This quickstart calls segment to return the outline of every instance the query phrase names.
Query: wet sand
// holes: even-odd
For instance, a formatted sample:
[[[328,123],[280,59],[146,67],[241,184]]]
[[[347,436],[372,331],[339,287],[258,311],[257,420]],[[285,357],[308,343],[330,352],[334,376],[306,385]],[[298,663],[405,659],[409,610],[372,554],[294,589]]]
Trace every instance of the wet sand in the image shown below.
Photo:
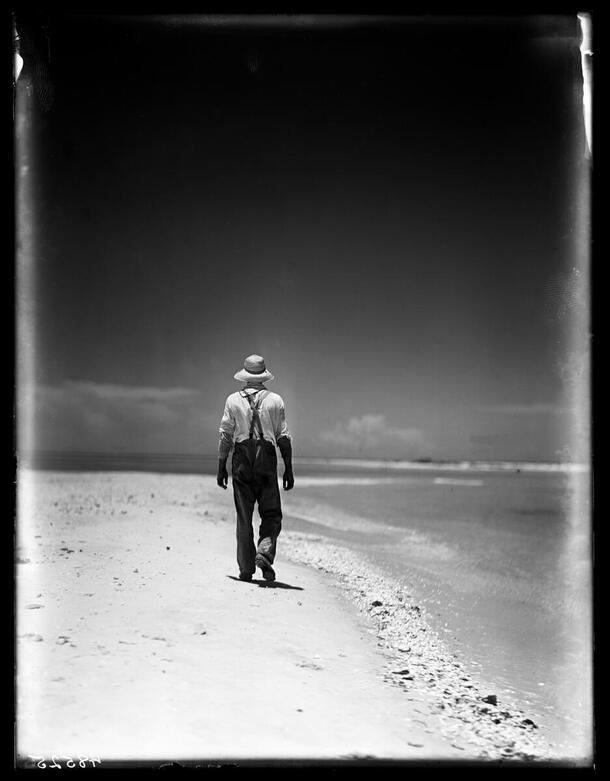
[[[285,528],[278,543],[277,582],[271,586],[257,576],[251,584],[237,578],[232,495],[217,488],[212,477],[119,473],[57,473],[22,471],[19,480],[17,555],[17,747],[19,756],[94,755],[104,759],[347,759],[552,761],[554,757],[529,715],[504,705],[492,692],[481,690],[426,623],[413,594],[400,591],[351,552]]]

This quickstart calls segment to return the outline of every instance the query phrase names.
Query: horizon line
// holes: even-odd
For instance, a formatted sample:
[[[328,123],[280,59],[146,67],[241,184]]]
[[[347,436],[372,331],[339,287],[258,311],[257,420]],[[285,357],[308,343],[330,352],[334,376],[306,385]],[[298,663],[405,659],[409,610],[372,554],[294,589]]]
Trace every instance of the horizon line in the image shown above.
[[[413,458],[399,457],[335,455],[330,456],[312,455],[293,456],[293,461],[343,461],[364,462],[409,463],[421,465],[432,464],[458,464],[462,463],[475,464],[541,464],[563,465],[561,464],[588,465],[591,461],[552,460],[525,458],[518,459],[496,458],[442,458],[421,457]],[[162,452],[126,451],[113,450],[103,451],[78,450],[26,449],[21,450],[17,449],[14,453],[16,459],[36,457],[92,457],[113,458],[117,457],[151,459],[155,458],[178,459],[193,458],[218,459],[217,453]]]

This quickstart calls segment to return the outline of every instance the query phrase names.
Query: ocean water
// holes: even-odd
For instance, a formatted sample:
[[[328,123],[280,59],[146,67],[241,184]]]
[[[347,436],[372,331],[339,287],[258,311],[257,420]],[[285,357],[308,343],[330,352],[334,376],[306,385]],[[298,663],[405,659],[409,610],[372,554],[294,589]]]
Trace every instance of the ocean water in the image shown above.
[[[519,706],[533,719],[561,756],[577,758],[589,754],[592,730],[591,541],[589,517],[590,476],[583,470],[473,467],[449,468],[382,469],[361,467],[341,473],[335,466],[327,474],[311,465],[297,473],[295,491],[283,495],[286,528],[318,534],[355,549],[418,596],[427,617],[451,651],[456,652],[474,677],[501,701]]]

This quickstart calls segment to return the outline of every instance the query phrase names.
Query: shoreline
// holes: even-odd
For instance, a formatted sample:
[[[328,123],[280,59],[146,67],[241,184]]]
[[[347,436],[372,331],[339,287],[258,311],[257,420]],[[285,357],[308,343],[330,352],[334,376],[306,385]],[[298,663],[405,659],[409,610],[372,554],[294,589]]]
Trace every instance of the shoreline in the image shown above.
[[[279,647],[270,650],[250,627],[245,652],[253,657],[247,665],[267,663],[270,652],[278,666],[277,689],[269,696],[276,709],[309,688],[310,707],[281,717],[284,739],[275,744],[277,757],[337,758],[335,747],[356,744],[355,756],[412,760],[561,762],[540,737],[526,714],[500,700],[484,702],[494,692],[482,691],[466,674],[457,658],[446,653],[411,595],[398,591],[393,583],[351,552],[334,544],[321,546],[313,535],[283,530],[278,548],[277,573],[292,584],[279,588],[254,588],[235,579],[232,493],[219,491],[213,478],[129,473],[22,472],[19,476],[18,573],[18,660],[22,677],[19,690],[37,705],[27,716],[39,725],[50,712],[79,715],[100,731],[100,714],[91,713],[77,697],[69,703],[48,678],[45,666],[65,679],[70,659],[84,675],[103,667],[106,684],[112,686],[115,660],[104,633],[87,624],[94,614],[105,613],[112,625],[112,641],[122,643],[142,704],[155,709],[148,678],[158,679],[156,667],[138,679],[137,666],[156,656],[153,627],[174,651],[168,651],[163,676],[173,667],[181,671],[173,680],[176,687],[188,680],[214,692],[214,705],[229,692],[234,706],[249,708],[232,676],[251,678],[240,666],[224,670],[233,645],[244,645],[227,609],[234,599],[240,611],[256,620],[271,594],[271,609],[285,602],[272,631]],[[200,725],[182,724],[185,713],[175,714],[184,731],[174,741],[193,752],[207,730],[218,748],[209,757],[228,756],[226,747],[235,747],[225,732],[250,714],[227,712],[213,719],[206,708],[192,700]],[[200,607],[187,590],[194,582],[223,640],[212,650],[209,636],[205,647],[222,687],[197,666],[201,645],[166,613],[166,599],[189,623]],[[307,723],[301,711],[318,709],[327,716],[337,702],[345,706],[335,715],[336,740],[328,742],[316,719]],[[180,566],[196,566],[203,557],[205,578],[199,578],[180,580]],[[181,644],[159,632],[160,611],[170,622]],[[148,631],[125,640],[129,620],[148,624]],[[360,659],[358,685],[355,690],[345,660]],[[50,595],[54,595],[56,627],[43,613]],[[260,744],[248,740],[241,757],[257,758]],[[377,698],[380,724],[372,725],[369,704]],[[146,747],[150,743],[135,729],[130,746]],[[45,677],[44,698],[33,694],[39,679]],[[183,563],[168,564],[170,549],[179,552]],[[44,724],[50,746],[59,728]],[[148,604],[151,585],[160,604]],[[28,721],[21,702],[21,734]],[[190,541],[194,530],[204,537],[204,543]],[[115,686],[110,706],[122,702]],[[275,722],[277,715],[262,707],[265,716]],[[49,652],[49,633],[58,636]],[[133,717],[146,711],[130,706]],[[89,644],[88,652],[69,650]],[[117,573],[105,572],[110,560]],[[306,739],[302,736],[303,723],[309,724]],[[119,738],[107,735],[108,747]],[[75,595],[75,586],[89,589]],[[143,581],[139,571],[150,570]],[[38,581],[31,576],[38,566]]]
[[[446,461],[427,459],[416,460],[351,457],[304,457],[294,456],[293,461],[303,479],[311,468],[316,472],[322,467],[326,474],[353,472],[356,476],[364,471],[402,475],[428,473],[502,474],[507,473],[556,474],[591,474],[591,464],[575,462],[491,461],[464,460]],[[20,468],[43,471],[102,472],[128,472],[197,475],[214,475],[218,456],[189,453],[147,453],[64,451],[40,451],[33,450],[19,452]]]
[[[512,701],[505,700],[489,687],[482,687],[466,670],[457,653],[448,652],[442,641],[428,622],[412,588],[406,590],[358,554],[340,545],[330,544],[314,534],[285,532],[287,554],[291,559],[319,569],[337,581],[360,612],[371,620],[379,646],[386,659],[386,682],[413,696],[425,696],[433,712],[439,714],[440,728],[445,736],[458,742],[465,739],[480,748],[482,759],[520,759],[534,761],[564,761],[538,732],[539,726]]]
[[[591,756],[592,692],[590,645],[588,584],[586,478],[565,475],[484,477],[479,481],[452,480],[449,485],[433,476],[386,479],[378,485],[372,473],[360,483],[353,478],[299,479],[300,492],[287,496],[288,528],[319,536],[361,555],[364,568],[376,567],[396,584],[417,595],[419,605],[448,650],[457,652],[470,674],[503,701],[517,703],[540,728],[540,733],[557,754],[567,757]]]

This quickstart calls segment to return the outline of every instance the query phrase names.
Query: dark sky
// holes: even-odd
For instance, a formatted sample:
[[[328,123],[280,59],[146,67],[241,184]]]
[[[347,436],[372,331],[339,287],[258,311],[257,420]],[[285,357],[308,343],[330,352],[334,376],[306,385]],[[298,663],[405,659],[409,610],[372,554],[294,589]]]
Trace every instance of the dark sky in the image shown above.
[[[224,397],[239,387],[232,377],[249,353],[262,353],[277,380],[269,386],[284,396],[297,455],[557,460],[579,456],[574,445],[586,303],[588,165],[582,115],[579,23],[577,17],[454,18],[403,17],[388,21],[319,18],[316,23],[212,18],[56,16],[47,17],[45,42],[51,93],[45,107],[31,97],[22,99],[32,116],[23,150],[23,190],[31,193],[27,215],[33,230],[32,316],[36,446],[53,449],[214,452]],[[25,57],[22,90],[34,71]]]

